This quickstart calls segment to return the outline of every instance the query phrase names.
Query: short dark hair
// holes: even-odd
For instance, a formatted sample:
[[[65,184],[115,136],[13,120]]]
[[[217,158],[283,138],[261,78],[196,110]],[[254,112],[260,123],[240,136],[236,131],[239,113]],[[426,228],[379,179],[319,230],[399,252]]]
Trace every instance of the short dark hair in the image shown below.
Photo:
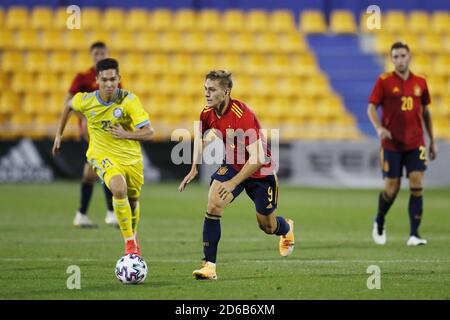
[[[92,50],[97,48],[102,49],[107,49],[107,47],[105,43],[100,41],[96,41],[98,42],[94,42],[90,47],[90,52],[92,52]]]
[[[399,41],[397,42],[395,42],[391,47],[391,52],[395,49],[399,49],[403,48],[407,50],[409,53],[410,51],[410,50],[407,44]]]
[[[207,79],[214,80],[219,80],[219,84],[223,87],[229,89],[231,89],[233,86],[232,73],[228,71],[224,70],[212,70],[206,75],[205,80]]]
[[[119,66],[118,61],[112,58],[107,58],[100,60],[96,65],[96,73],[97,75],[102,71],[110,69],[115,69],[118,75],[119,73]]]

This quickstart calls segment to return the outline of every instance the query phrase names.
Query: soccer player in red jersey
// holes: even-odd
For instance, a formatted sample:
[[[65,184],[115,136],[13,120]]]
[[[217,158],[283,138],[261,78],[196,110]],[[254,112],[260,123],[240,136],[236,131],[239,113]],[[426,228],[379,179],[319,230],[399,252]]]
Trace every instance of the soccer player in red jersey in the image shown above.
[[[261,229],[266,233],[280,236],[279,251],[282,256],[287,256],[292,253],[294,246],[294,221],[276,215],[278,195],[278,182],[276,174],[273,170],[274,164],[264,136],[260,133],[260,125],[253,111],[242,102],[231,98],[232,81],[231,73],[221,70],[208,72],[205,78],[204,88],[207,105],[200,114],[201,128],[197,134],[205,136],[208,130],[213,132],[225,143],[225,158],[223,163],[212,176],[208,199],[207,210],[203,226],[203,245],[204,257],[201,269],[193,271],[193,276],[198,279],[217,279],[216,268],[216,255],[221,233],[220,220],[227,205],[235,199],[244,189],[255,204],[257,221]],[[194,153],[192,167],[178,188],[180,192],[198,175],[197,165],[201,156],[203,137],[194,139]]]
[[[391,57],[396,70],[383,74],[378,79],[369,98],[368,115],[381,141],[381,162],[383,177],[385,181],[384,191],[379,194],[378,212],[373,227],[372,236],[375,243],[383,245],[386,243],[386,233],[384,228],[385,216],[393,203],[400,189],[403,166],[409,180],[410,194],[409,203],[410,235],[407,241],[408,246],[424,245],[428,242],[419,236],[418,229],[422,219],[423,205],[423,178],[427,163],[427,157],[422,122],[430,138],[429,157],[432,161],[436,158],[437,148],[434,140],[432,122],[429,107],[431,100],[427,84],[425,79],[412,73],[409,69],[409,64],[411,56],[409,48],[405,43],[398,42],[391,45]],[[382,118],[380,123],[376,109],[380,105],[382,109]]]
[[[76,93],[81,92],[91,92],[97,90],[98,86],[96,82],[96,71],[94,66],[100,61],[108,57],[108,53],[106,45],[102,42],[94,42],[90,48],[90,52],[93,62],[93,66],[85,72],[78,73],[75,77],[65,98],[64,106],[71,100]],[[76,214],[73,222],[74,226],[87,228],[92,227],[98,227],[95,223],[91,221],[87,215],[88,206],[92,197],[93,189],[93,184],[97,182],[98,177],[92,167],[86,162],[84,166],[81,186],[80,191],[80,206]],[[104,191],[107,207],[105,222],[110,225],[118,227],[117,220],[113,210],[112,197],[111,191],[104,185]],[[88,138],[86,120],[83,116],[79,115],[80,135],[83,146],[86,152]]]

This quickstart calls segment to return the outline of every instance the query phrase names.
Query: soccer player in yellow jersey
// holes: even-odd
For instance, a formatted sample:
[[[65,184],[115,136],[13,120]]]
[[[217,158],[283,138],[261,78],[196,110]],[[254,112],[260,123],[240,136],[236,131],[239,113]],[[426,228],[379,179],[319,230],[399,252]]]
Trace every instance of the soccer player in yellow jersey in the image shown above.
[[[143,166],[140,141],[147,141],[152,139],[154,131],[150,124],[148,115],[143,108],[138,97],[132,93],[118,88],[120,80],[118,61],[108,58],[98,62],[96,66],[96,80],[100,90],[88,93],[77,93],[67,104],[61,116],[52,151],[54,155],[59,151],[64,129],[69,118],[73,111],[83,114],[86,118],[90,138],[89,145],[86,155],[88,162],[113,194],[113,206],[125,243],[125,254],[141,254],[136,237],[137,226],[140,216],[139,199],[141,187],[144,181],[143,172]]]

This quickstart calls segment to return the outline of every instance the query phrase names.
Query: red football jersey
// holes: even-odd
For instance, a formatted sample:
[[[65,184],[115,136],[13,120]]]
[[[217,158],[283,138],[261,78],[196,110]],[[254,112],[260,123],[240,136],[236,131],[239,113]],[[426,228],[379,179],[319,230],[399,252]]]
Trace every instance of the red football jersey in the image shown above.
[[[431,101],[426,81],[423,77],[417,76],[410,72],[408,79],[404,80],[394,72],[389,72],[380,76],[377,81],[369,98],[369,102],[377,106],[381,104],[382,110],[382,126],[391,132],[392,139],[382,139],[382,147],[388,150],[397,151],[405,151],[415,149],[425,144],[422,122],[422,116],[423,106],[429,105]]]
[[[79,92],[90,92],[94,91],[98,89],[98,86],[96,82],[96,72],[95,67],[91,67],[90,69],[85,72],[78,73],[75,77],[70,87],[69,92],[73,95],[74,95]]]
[[[273,174],[274,163],[271,157],[271,152],[268,146],[265,138],[261,131],[260,124],[252,110],[243,103],[237,100],[231,99],[222,116],[218,116],[214,108],[209,107],[205,107],[200,114],[201,128],[202,135],[208,130],[212,129],[221,134],[225,148],[225,162],[233,166],[236,171],[240,171],[249,157],[246,147],[257,140],[261,139],[265,153],[265,163],[262,168],[258,170],[249,177],[254,178],[261,178],[268,175]],[[229,136],[227,140],[227,128]]]

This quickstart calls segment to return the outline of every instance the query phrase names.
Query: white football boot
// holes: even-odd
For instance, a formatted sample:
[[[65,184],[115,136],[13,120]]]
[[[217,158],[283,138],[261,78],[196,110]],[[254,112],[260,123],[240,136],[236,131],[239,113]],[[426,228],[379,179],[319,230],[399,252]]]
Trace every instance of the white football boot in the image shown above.
[[[383,231],[381,235],[379,235],[378,230],[378,223],[375,221],[373,225],[372,236],[373,239],[376,244],[380,245],[384,245],[386,242],[387,238],[385,229],[383,227]]]
[[[109,210],[106,212],[105,223],[109,225],[118,228],[116,227],[120,227],[119,226],[116,215],[114,212],[115,211],[109,211]]]
[[[408,245],[406,246],[414,246],[425,245],[427,244],[427,240],[419,238],[419,237],[414,236],[410,236],[406,244]]]
[[[83,214],[81,214],[78,210],[72,224],[76,227],[85,228],[97,228],[98,226],[98,225],[91,221],[87,215]]]

